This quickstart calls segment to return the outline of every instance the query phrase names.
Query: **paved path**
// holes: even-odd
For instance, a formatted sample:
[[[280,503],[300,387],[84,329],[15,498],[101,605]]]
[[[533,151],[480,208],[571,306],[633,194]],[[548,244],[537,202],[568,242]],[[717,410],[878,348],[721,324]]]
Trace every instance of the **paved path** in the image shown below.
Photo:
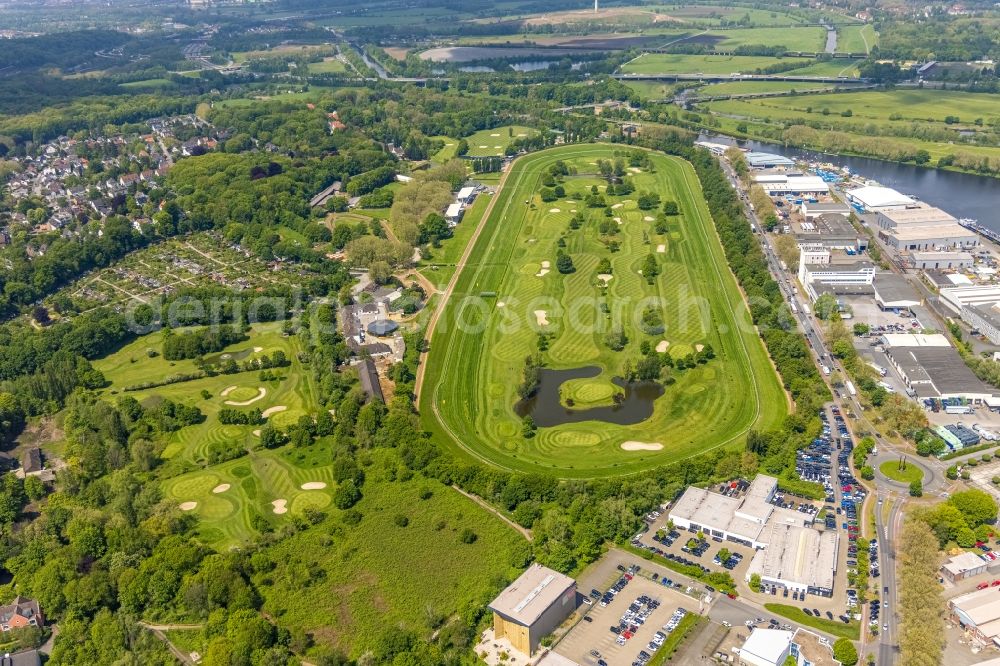
[[[519,532],[528,540],[532,541],[532,534],[531,530],[524,527],[513,521],[483,499],[476,495],[467,492],[455,485],[451,487],[498,517],[508,525]]]

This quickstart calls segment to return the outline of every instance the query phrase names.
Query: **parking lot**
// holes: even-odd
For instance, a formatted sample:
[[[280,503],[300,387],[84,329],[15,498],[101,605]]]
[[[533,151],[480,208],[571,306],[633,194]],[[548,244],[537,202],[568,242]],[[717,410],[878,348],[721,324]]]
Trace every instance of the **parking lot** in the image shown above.
[[[557,645],[554,651],[583,665],[596,666],[603,660],[608,666],[629,666],[638,660],[643,652],[651,656],[655,654],[655,648],[650,646],[657,632],[664,636],[669,633],[664,627],[670,625],[678,608],[697,611],[697,601],[672,588],[667,587],[644,576],[640,573],[625,585],[606,606],[602,607],[599,600],[594,602],[586,614],[592,621],[580,621]],[[624,617],[627,632],[620,629]],[[590,594],[590,589],[580,589],[581,594]],[[631,637],[624,639],[620,636],[626,632]],[[619,633],[612,633],[613,626]],[[627,631],[634,627],[636,632]]]

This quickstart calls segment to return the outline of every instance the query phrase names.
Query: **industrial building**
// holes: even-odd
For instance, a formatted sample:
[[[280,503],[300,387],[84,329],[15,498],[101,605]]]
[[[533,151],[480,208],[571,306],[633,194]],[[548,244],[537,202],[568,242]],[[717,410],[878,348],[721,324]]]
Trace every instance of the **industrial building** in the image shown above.
[[[820,532],[812,528],[771,522],[762,538],[766,540],[768,546],[755,554],[746,574],[747,581],[754,574],[759,574],[762,583],[777,585],[788,589],[826,597],[832,596],[835,576],[839,541],[836,530]]]
[[[1000,302],[991,304],[976,304],[963,307],[961,311],[962,319],[989,339],[992,343],[1000,345]]]
[[[809,218],[804,222],[792,224],[794,237],[800,246],[805,245],[821,246],[831,249],[850,249],[854,251],[867,249],[867,239],[859,234],[845,215],[837,213],[826,213]]]
[[[977,285],[975,286],[962,286],[943,288],[938,292],[942,302],[960,316],[963,308],[978,305],[991,305],[1000,302],[1000,285]]]
[[[875,186],[865,186],[846,191],[849,202],[856,205],[869,212],[878,212],[886,210],[907,208],[916,204],[915,200],[890,188]]]
[[[987,571],[987,562],[979,556],[970,552],[964,552],[949,558],[942,566],[940,570],[943,577],[954,583],[964,579],[978,575]]]
[[[917,205],[909,208],[880,210],[876,217],[876,226],[880,229],[887,231],[894,231],[898,228],[919,225],[946,224],[957,224],[958,220],[948,213],[938,208],[924,205]]]
[[[925,270],[932,269],[949,269],[954,270],[968,268],[974,266],[974,258],[971,253],[960,251],[913,251],[903,253],[902,258],[903,263],[909,268]]]
[[[794,167],[794,161],[786,157],[776,154],[761,152],[749,152],[745,154],[745,158],[749,166],[754,169],[760,169],[780,167]]]
[[[993,396],[994,391],[972,373],[943,334],[887,334],[880,337],[887,359],[899,373],[912,396],[920,398],[936,398],[940,399],[959,398],[978,404],[987,398]]]
[[[737,666],[785,666],[791,656],[797,666],[841,666],[841,662],[833,658],[831,642],[810,631],[800,628],[793,632],[777,629],[754,628],[741,647],[733,648]]]
[[[806,175],[799,172],[791,171],[787,172],[773,172],[757,174],[754,178],[755,182],[770,196],[782,196],[788,194],[796,195],[807,194],[825,194],[829,192],[830,186],[821,177]]]
[[[682,529],[693,528],[704,532],[708,535],[758,549],[766,547],[769,534],[764,527],[770,522],[805,527],[812,526],[812,517],[806,514],[776,506],[771,502],[777,491],[777,480],[773,477],[759,474],[749,486],[745,494],[739,499],[692,486],[687,489],[670,510],[669,517],[677,527]]]
[[[538,646],[541,639],[551,633],[576,609],[576,582],[571,578],[535,562],[488,606],[494,615],[493,622],[495,640],[507,639],[513,648],[525,656],[530,656]]]
[[[948,424],[946,425],[939,425],[934,427],[935,432],[942,438],[951,450],[957,450],[972,446],[978,445],[981,441],[980,437],[977,433],[961,424]]]
[[[876,304],[883,310],[908,310],[921,304],[921,299],[910,283],[903,277],[894,273],[881,273],[876,276],[874,283],[874,295]]]
[[[961,625],[966,632],[978,642],[985,645],[992,645],[1000,647],[1000,587],[990,587],[965,594],[949,600],[948,606],[952,619]]]
[[[968,249],[975,248],[979,243],[979,238],[976,233],[960,225],[954,217],[941,209],[923,205],[915,205],[907,208],[887,208],[878,210],[875,227],[879,238],[889,246],[898,250],[914,252],[939,250],[953,248]]]
[[[813,302],[823,293],[827,291],[836,294],[872,294],[875,275],[875,267],[871,262],[850,258],[850,255],[835,254],[825,247],[817,245],[809,245],[800,247],[798,279]]]
[[[811,221],[816,218],[823,215],[832,214],[841,215],[846,217],[850,214],[851,210],[849,206],[845,204],[837,202],[816,202],[818,203],[803,202],[800,207],[801,213],[806,221]]]

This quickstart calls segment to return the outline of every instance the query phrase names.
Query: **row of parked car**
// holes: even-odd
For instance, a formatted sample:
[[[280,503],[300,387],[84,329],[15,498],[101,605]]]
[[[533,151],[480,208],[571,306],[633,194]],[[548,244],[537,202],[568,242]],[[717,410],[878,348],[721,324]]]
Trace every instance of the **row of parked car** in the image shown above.
[[[730,552],[728,559],[724,562],[721,561],[719,554],[714,557],[713,562],[714,564],[722,566],[726,569],[732,571],[742,561],[743,557],[741,554],[734,552]]]

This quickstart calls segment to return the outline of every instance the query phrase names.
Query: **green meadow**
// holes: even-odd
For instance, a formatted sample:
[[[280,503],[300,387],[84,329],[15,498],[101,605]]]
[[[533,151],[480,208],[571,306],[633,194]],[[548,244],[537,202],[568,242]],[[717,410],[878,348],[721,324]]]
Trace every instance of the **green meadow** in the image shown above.
[[[484,156],[502,156],[508,145],[516,138],[522,138],[536,134],[538,131],[532,128],[519,126],[503,126],[497,128],[482,130],[466,137],[468,148],[468,155],[477,157]]]
[[[804,67],[812,63],[812,60],[800,58],[782,58],[761,56],[698,55],[647,53],[623,65],[620,70],[626,74],[686,74],[725,75],[737,73],[751,73],[760,68],[791,62],[799,63]]]
[[[520,158],[513,167],[434,332],[420,401],[425,423],[460,452],[507,469],[550,472],[562,477],[589,477],[625,474],[742,441],[747,429],[773,427],[786,413],[786,399],[757,334],[746,324],[748,312],[728,267],[691,165],[679,159],[650,153],[652,169],[631,169],[635,194],[607,198],[618,226],[616,253],[608,250],[599,231],[603,209],[588,209],[582,199],[592,186],[604,187],[595,162],[621,155],[610,145],[588,145],[554,148]],[[708,344],[717,354],[713,360],[673,374],[675,380],[654,404],[652,417],[633,425],[586,421],[541,428],[533,438],[524,438],[515,407],[525,357],[535,352],[540,330],[552,335],[542,357],[549,368],[599,367],[599,377],[565,389],[587,404],[605,404],[613,390],[610,380],[639,360],[643,341],[679,359]],[[681,215],[670,218],[666,233],[656,233],[653,222],[657,210],[640,211],[635,198],[644,189],[679,204]],[[539,198],[541,174],[560,159],[574,172],[565,179],[566,196],[545,204]],[[612,351],[603,340],[611,326],[596,304],[625,308],[621,323],[628,339],[623,351]],[[647,336],[639,327],[638,304],[645,298],[663,306],[664,334]],[[577,270],[564,276],[555,269],[557,243],[562,238]],[[648,255],[654,256],[660,272],[651,286],[639,272]],[[596,275],[600,260],[609,259],[613,277],[606,282]],[[578,231],[567,230],[575,211],[582,211],[587,221]],[[656,445],[646,450],[624,450],[621,444],[633,441]]]

